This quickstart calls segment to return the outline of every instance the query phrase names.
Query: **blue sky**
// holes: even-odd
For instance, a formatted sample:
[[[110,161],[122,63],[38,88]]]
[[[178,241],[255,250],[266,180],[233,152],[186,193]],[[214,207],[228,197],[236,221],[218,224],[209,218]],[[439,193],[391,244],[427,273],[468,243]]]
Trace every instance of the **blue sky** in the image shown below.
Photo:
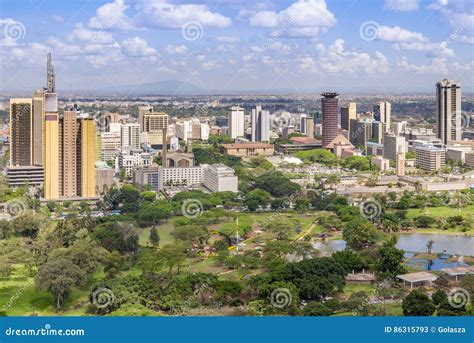
[[[474,91],[474,14],[472,1],[466,0],[337,0],[262,1],[218,0],[209,1],[119,0],[112,1],[80,0],[61,1],[53,0],[2,1],[0,6],[1,89],[34,89],[44,85],[45,54],[52,51],[57,73],[57,86],[60,91],[92,89],[176,79],[190,82],[204,89],[221,90],[271,89],[312,90],[333,89],[342,92],[430,92],[438,79],[449,78],[460,80],[466,92]]]

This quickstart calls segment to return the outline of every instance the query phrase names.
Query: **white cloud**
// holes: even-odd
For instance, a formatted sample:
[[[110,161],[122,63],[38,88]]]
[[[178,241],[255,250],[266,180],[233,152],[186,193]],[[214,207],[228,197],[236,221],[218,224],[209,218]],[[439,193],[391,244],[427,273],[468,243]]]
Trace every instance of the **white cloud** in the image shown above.
[[[173,54],[182,55],[187,53],[188,52],[188,48],[184,45],[177,46],[173,45],[168,45],[165,49],[165,51],[169,54]]]
[[[96,16],[91,18],[88,25],[94,29],[113,29],[126,30],[132,27],[130,20],[124,12],[130,7],[125,4],[124,0],[114,0],[113,2],[107,3],[100,7],[96,11]]]
[[[392,10],[399,11],[413,11],[418,9],[419,7],[419,0],[385,0],[385,8]]]
[[[72,33],[67,37],[71,41],[77,41],[93,43],[98,44],[110,44],[114,43],[114,39],[110,33],[103,31],[97,31],[86,28],[81,23],[77,23]]]
[[[397,59],[396,66],[405,71],[418,73],[423,74],[431,74],[438,75],[442,74],[446,75],[449,73],[448,66],[446,59],[442,58],[434,58],[429,61],[429,63],[418,65],[409,63],[407,57],[402,57]]]
[[[148,45],[147,41],[136,36],[125,40],[121,43],[122,51],[126,56],[130,57],[145,58],[152,62],[157,60],[156,59],[160,56],[156,49],[153,48]]]
[[[216,12],[212,12],[206,5],[190,4],[172,4],[165,1],[143,1],[138,5],[139,13],[136,22],[138,26],[160,27],[173,28],[181,28],[186,22],[197,21],[203,26],[219,27],[221,28],[230,26],[233,21],[229,18]]]
[[[446,40],[468,44],[474,44],[474,14],[472,4],[472,0],[459,0],[455,1],[439,0],[427,7],[440,13],[446,22],[450,23],[451,29]]]
[[[328,9],[325,0],[299,0],[284,10],[279,12],[271,11],[260,11],[251,16],[249,21],[252,26],[274,28],[279,27],[278,36],[304,36],[308,37],[318,35],[319,33],[327,31],[328,28],[336,24],[337,21],[334,15]]]
[[[405,43],[400,43],[394,44],[394,48],[398,50],[413,51],[420,51],[427,52],[427,56],[432,57],[455,57],[455,53],[452,49],[448,48],[448,44],[445,42],[438,43],[428,42],[415,42]]]
[[[402,28],[398,26],[391,27],[385,26],[380,26],[378,30],[378,35],[377,39],[385,41],[396,42],[411,42],[415,41],[422,42],[429,40],[420,33],[407,30]]]
[[[231,43],[235,43],[240,41],[240,37],[236,36],[217,36],[216,39],[216,41],[220,42]]]
[[[383,73],[388,71],[389,65],[387,58],[380,52],[376,51],[372,57],[368,54],[369,53],[351,50],[346,50],[344,39],[337,39],[334,43],[326,47],[322,44],[316,44],[316,50],[318,53],[318,58],[316,62],[321,71],[333,73],[342,73],[340,72],[351,73],[364,72],[369,74],[376,73]],[[313,64],[307,59],[303,61],[305,66],[309,66]]]
[[[60,23],[64,22],[64,18],[62,16],[58,15],[52,15],[52,18],[55,22]]]

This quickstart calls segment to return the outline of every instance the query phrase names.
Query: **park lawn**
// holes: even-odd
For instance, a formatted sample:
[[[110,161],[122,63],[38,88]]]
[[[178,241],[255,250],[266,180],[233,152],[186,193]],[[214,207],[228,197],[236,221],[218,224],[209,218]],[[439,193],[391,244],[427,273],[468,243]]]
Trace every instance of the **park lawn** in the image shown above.
[[[407,209],[407,219],[413,219],[421,215],[428,215],[432,216],[436,218],[446,218],[452,216],[458,215],[462,215],[467,218],[474,218],[474,205],[470,205],[460,209],[458,208],[449,207],[445,206],[441,207],[428,207],[424,209]]]
[[[52,316],[56,315],[67,316],[79,316],[84,314],[89,300],[90,289],[81,290],[79,289],[73,289],[68,299],[64,305],[64,310],[57,310],[53,304],[53,297],[46,291],[38,291],[35,286],[33,277],[21,282],[16,281],[2,282],[0,290],[0,301],[1,307],[5,307],[6,314],[9,316],[30,316],[33,312],[42,316]],[[11,302],[11,306],[6,305]]]
[[[354,284],[346,284],[342,293],[342,294],[345,298],[349,298],[352,294],[356,292],[363,291],[367,293],[369,295],[375,290],[375,286],[370,284],[360,284],[362,285]]]
[[[385,307],[388,316],[403,316],[403,312],[401,306],[402,305],[398,303],[395,303],[391,304],[376,304],[372,306],[379,307]],[[351,311],[347,311],[345,312],[339,312],[334,314],[333,316],[354,316],[354,313]]]
[[[175,240],[173,236],[172,237],[172,233],[176,229],[172,223],[168,222],[160,225],[157,228],[158,233],[160,238],[160,243],[159,241],[160,246],[173,243]],[[151,227],[140,229],[139,240],[139,246],[151,246],[151,243],[149,242],[149,238]]]
[[[224,267],[218,266],[213,258],[208,257],[201,260],[198,258],[187,259],[187,261],[188,265],[182,269],[193,273],[199,272],[202,273],[211,273],[215,274],[228,270]]]

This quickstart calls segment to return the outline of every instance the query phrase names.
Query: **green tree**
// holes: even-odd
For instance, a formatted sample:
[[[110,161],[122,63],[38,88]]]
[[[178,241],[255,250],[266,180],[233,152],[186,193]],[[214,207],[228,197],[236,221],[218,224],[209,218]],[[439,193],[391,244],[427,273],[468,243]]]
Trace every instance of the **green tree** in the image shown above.
[[[319,302],[313,301],[311,301],[303,308],[302,313],[303,315],[308,316],[329,316],[333,314],[333,311],[325,306],[325,305]]]
[[[338,262],[344,269],[348,273],[355,271],[360,271],[365,268],[367,268],[367,262],[358,254],[352,250],[348,249],[344,249],[346,250],[338,251],[332,254],[332,258]]]
[[[432,316],[436,309],[432,301],[427,294],[423,291],[419,289],[415,289],[409,294],[405,298],[402,303],[402,308],[404,316]]]
[[[271,197],[269,193],[265,191],[260,189],[256,189],[248,193],[245,200],[245,204],[249,210],[250,211],[254,211],[258,209],[259,207],[266,208],[270,202]]]
[[[154,247],[158,246],[160,241],[160,237],[158,233],[157,228],[154,226],[153,226],[150,231],[150,233],[149,240]]]
[[[72,287],[77,286],[84,285],[86,278],[86,272],[83,270],[69,259],[63,257],[58,259],[49,260],[39,268],[36,278],[36,283],[39,288],[47,290],[53,297],[55,305],[58,309],[62,306],[67,299],[70,293]]]
[[[376,238],[377,231],[374,225],[369,221],[361,218],[357,218],[350,221],[343,230],[343,238],[346,242],[348,246],[354,249],[359,249],[365,247],[374,243]]]
[[[375,268],[377,272],[381,274],[385,277],[394,278],[398,275],[404,273],[405,269],[402,263],[404,258],[404,251],[400,250],[395,247],[396,240],[391,240],[383,244],[383,246],[378,250],[379,258],[376,262]]]
[[[432,296],[432,300],[434,304],[434,305],[439,306],[441,303],[446,302],[448,301],[448,297],[445,291],[440,289],[439,288]]]

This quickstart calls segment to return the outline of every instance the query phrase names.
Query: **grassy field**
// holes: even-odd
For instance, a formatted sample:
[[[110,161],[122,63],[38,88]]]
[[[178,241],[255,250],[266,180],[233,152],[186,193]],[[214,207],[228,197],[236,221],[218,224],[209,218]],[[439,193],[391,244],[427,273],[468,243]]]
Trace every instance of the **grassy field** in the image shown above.
[[[428,207],[424,209],[409,209],[407,212],[407,219],[413,219],[418,216],[423,215],[430,215],[436,218],[446,218],[452,216],[458,215],[462,215],[468,219],[474,219],[474,205],[470,205],[460,209],[459,208],[445,207]]]
[[[174,231],[174,225],[170,222],[159,225],[157,228],[158,233],[160,238],[160,245],[164,245],[169,244],[174,242],[174,238],[171,233]],[[140,246],[151,246],[151,243],[149,241],[150,232],[151,228],[149,227],[150,228],[145,228],[140,230],[139,241]]]

